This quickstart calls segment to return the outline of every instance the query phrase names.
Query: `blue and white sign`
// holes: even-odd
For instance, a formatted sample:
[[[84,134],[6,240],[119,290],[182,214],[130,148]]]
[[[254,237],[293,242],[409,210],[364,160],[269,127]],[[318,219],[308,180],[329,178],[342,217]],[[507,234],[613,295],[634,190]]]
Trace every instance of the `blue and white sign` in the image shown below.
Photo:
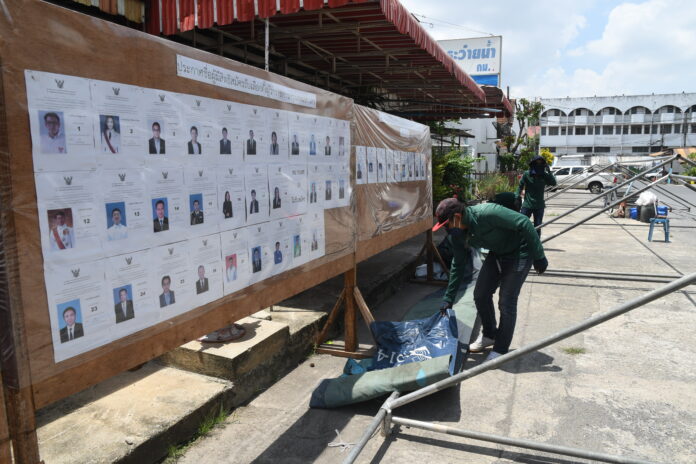
[[[501,58],[502,40],[502,36],[490,36],[486,37],[448,40],[438,41],[440,45],[466,73],[470,75],[478,84],[500,86]]]

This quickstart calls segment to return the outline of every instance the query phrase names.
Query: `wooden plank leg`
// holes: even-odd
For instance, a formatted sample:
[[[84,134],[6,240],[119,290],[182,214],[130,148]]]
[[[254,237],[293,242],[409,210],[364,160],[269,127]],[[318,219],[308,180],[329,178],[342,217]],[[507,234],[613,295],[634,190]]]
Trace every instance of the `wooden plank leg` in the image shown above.
[[[316,344],[321,345],[326,339],[329,331],[337,319],[341,309],[345,296],[346,292],[344,288],[338,298],[334,306],[330,312],[328,316],[327,320],[324,326],[316,338]]]
[[[376,340],[372,331],[371,325],[375,320],[358,287],[356,286],[354,289],[354,293],[355,301],[358,307],[365,322],[370,330],[370,334],[376,345]]]
[[[356,273],[357,269],[355,267],[344,274],[345,290],[345,308],[344,319],[345,325],[344,329],[345,337],[345,351],[351,352],[355,352],[357,347],[357,332],[356,327],[357,315],[355,309],[355,304],[354,289],[356,286]]]
[[[449,274],[449,267],[444,261],[436,246],[431,242],[432,249],[435,256],[438,261],[442,267],[443,270],[448,274]]]
[[[33,406],[33,400],[30,387],[27,387],[18,391],[6,387],[5,395],[7,400],[7,411],[9,431],[13,447],[15,462],[22,463],[37,464],[41,462],[39,453],[38,440],[36,432],[35,413]]]
[[[426,263],[427,267],[426,280],[429,281],[433,281],[434,279],[433,248],[434,250],[433,237],[433,233],[431,229],[426,232],[426,242],[424,246],[426,247]]]
[[[9,436],[9,432],[5,407],[5,400],[2,382],[2,374],[0,371],[0,464],[8,464],[12,462],[11,455],[11,444]]]

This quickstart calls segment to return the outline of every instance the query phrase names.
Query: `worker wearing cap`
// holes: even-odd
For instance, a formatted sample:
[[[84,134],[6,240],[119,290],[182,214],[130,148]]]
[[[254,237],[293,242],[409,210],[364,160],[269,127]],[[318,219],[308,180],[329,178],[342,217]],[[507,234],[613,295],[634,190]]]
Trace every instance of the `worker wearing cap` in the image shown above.
[[[523,189],[525,193],[524,198],[520,212],[529,218],[533,215],[534,228],[542,224],[545,206],[544,195],[546,186],[553,186],[557,185],[556,179],[551,172],[546,160],[541,156],[536,156],[529,162],[530,169],[524,172],[520,180],[516,193],[517,198],[521,195]],[[537,234],[541,234],[540,228]]]
[[[465,271],[469,247],[484,248],[490,250],[478,275],[473,298],[484,330],[481,335],[469,348],[471,352],[479,352],[488,347],[494,347],[486,360],[493,359],[508,352],[515,328],[518,295],[532,265],[540,275],[549,266],[539,237],[529,220],[523,215],[495,203],[488,203],[467,207],[455,198],[449,198],[440,202],[436,210],[438,221],[433,230],[445,226],[451,239],[454,256],[451,266],[449,282],[444,298],[443,309],[452,306]],[[500,286],[499,300],[500,322],[496,324],[493,295]]]

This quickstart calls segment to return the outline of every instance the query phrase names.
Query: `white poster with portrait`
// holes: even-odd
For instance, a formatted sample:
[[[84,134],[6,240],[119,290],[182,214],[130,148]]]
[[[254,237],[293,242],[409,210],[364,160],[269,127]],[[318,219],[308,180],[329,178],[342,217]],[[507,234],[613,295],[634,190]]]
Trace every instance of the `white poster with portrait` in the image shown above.
[[[288,218],[289,224],[288,228],[292,241],[292,268],[298,267],[308,262],[310,258],[310,249],[311,245],[310,240],[310,230],[307,224],[308,214]]]
[[[322,180],[324,188],[323,205],[322,205],[324,209],[329,209],[337,206],[338,202],[338,165],[334,164],[321,165],[320,168],[323,171]]]
[[[284,111],[275,109],[267,109],[269,132],[269,137],[267,145],[270,163],[287,163],[289,146],[288,113]]]
[[[325,178],[324,166],[320,164],[309,164],[307,169],[308,173],[308,189],[307,194],[308,198],[307,209],[308,211],[317,210],[323,210],[324,206],[324,198]]]
[[[248,226],[241,230],[245,231],[248,253],[249,255],[250,285],[270,277],[273,273],[273,258],[272,227],[270,222]]]
[[[102,170],[99,174],[99,187],[100,213],[106,220],[100,234],[103,249],[106,255],[118,254],[140,250],[149,247],[152,242],[153,228],[151,205],[148,199],[146,187],[146,179],[144,169]]]
[[[386,149],[381,147],[376,149],[376,154],[377,178],[377,182],[382,183],[386,182]]]
[[[283,166],[283,173],[287,179],[288,191],[288,200],[285,206],[285,210],[288,216],[294,216],[299,214],[303,214],[307,211],[308,205],[308,170],[306,164],[292,164],[287,166]]]
[[[268,223],[270,229],[269,234],[269,242],[272,254],[270,262],[271,270],[270,275],[277,275],[293,267],[292,258],[293,260],[293,234],[292,221],[284,218],[272,221]]]
[[[144,89],[140,87],[99,80],[90,80],[92,106],[94,113],[95,140],[97,157],[99,165],[109,169],[129,167],[133,168],[143,166],[146,159],[147,141],[150,136],[141,107]]]
[[[25,81],[26,85],[34,167],[34,172],[49,171],[87,170],[96,167],[95,145],[93,125],[94,117],[90,99],[89,80],[84,78],[29,70],[25,70]]]
[[[252,105],[240,105],[241,116],[242,120],[242,144],[246,163],[267,163],[270,158],[270,142],[268,122],[268,111],[266,108]]]
[[[356,146],[355,149],[356,154],[355,158],[355,162],[356,184],[361,185],[367,183],[367,155],[365,146]]]
[[[248,286],[251,278],[251,266],[249,258],[249,250],[246,239],[247,235],[244,229],[237,229],[233,230],[220,232],[221,250],[222,261],[221,266],[224,272],[223,285],[224,295],[228,295],[244,288]]]
[[[149,216],[151,222],[152,244],[159,244],[171,243],[183,239],[186,235],[189,228],[189,197],[184,182],[183,169],[168,167],[152,167],[145,169],[146,183],[148,188]]]
[[[47,172],[35,174],[37,202],[43,254],[45,262],[56,262],[69,263],[81,261],[96,260],[102,256],[101,235],[105,227],[104,217],[100,206],[95,198],[95,193],[100,191],[97,173],[93,171],[68,171],[51,173]]]
[[[188,165],[201,166],[210,166],[218,161],[219,149],[218,124],[216,120],[216,112],[218,108],[216,100],[193,95],[179,94],[182,106],[185,135],[185,161]]]
[[[248,225],[268,221],[270,212],[268,184],[268,166],[264,164],[245,164],[245,184],[246,206],[246,224]]]
[[[408,152],[401,151],[399,152],[400,176],[400,182],[404,182],[408,181]]]
[[[143,122],[146,133],[144,137],[146,165],[151,166],[170,166],[184,163],[186,159],[186,148],[189,137],[184,118],[184,106],[181,100],[181,94],[154,89],[143,89],[141,108],[143,108],[144,118]]]
[[[335,129],[335,138],[337,142],[337,157],[339,162],[349,163],[349,158],[351,153],[350,136],[350,121],[344,120],[336,120]]]
[[[366,147],[367,155],[367,183],[378,183],[377,160],[377,149],[374,147]]]
[[[350,181],[350,166],[343,163],[341,163],[336,166],[336,175],[337,189],[334,203],[334,207],[342,207],[349,206],[352,189]]]
[[[115,339],[125,336],[156,324],[159,319],[159,308],[155,303],[154,295],[151,285],[152,262],[150,256],[150,249],[114,256],[106,259],[105,266],[107,293],[110,299],[108,308],[114,311],[109,311],[111,320],[111,330]]]
[[[151,249],[151,261],[152,271],[150,283],[150,292],[151,302],[158,308],[160,321],[169,319],[193,308],[193,297],[195,293],[195,285],[194,278],[196,274],[189,259],[187,241],[179,241]]]
[[[322,257],[325,253],[325,239],[324,216],[324,211],[311,211],[306,215],[305,226],[306,234],[309,240],[309,259],[312,260]]]
[[[386,177],[385,181],[390,183],[395,182],[395,177],[394,154],[394,150],[387,148],[385,152],[385,173]]]
[[[248,134],[242,134],[242,109],[244,105],[232,102],[220,100],[214,100],[213,103],[215,109],[213,113],[217,115],[217,153],[218,155],[216,163],[221,166],[231,166],[240,167],[243,161],[244,149],[244,142],[248,138]]]
[[[291,163],[302,163],[306,161],[310,150],[310,138],[312,131],[314,116],[307,115],[300,113],[292,112],[288,112],[289,142],[289,157]],[[314,152],[316,157],[316,146]]]
[[[307,144],[308,152],[308,163],[314,163],[321,162],[321,157],[324,157],[323,148],[324,142],[322,138],[324,135],[324,118],[314,115],[302,115],[307,118],[306,125],[306,129],[308,132],[308,140]]]
[[[218,204],[217,192],[217,169],[212,167],[194,166],[188,166],[185,170],[184,179],[188,193],[187,202],[189,220],[188,222],[187,237],[197,237],[214,233],[219,231],[218,226],[219,214],[220,208]]]
[[[223,231],[242,227],[246,221],[246,211],[244,173],[245,172],[243,164],[238,166],[218,167],[217,172],[218,206],[217,211],[219,230]]]
[[[224,267],[221,258],[220,234],[214,234],[206,236],[194,238],[187,241],[189,258],[191,263],[190,273],[192,273],[190,280],[193,286],[193,306],[197,307],[220,298],[223,296],[223,291]]]
[[[78,263],[69,265],[44,263],[44,272],[46,279],[46,289],[55,362],[59,362],[108,343],[113,339],[110,329],[113,325],[112,312],[104,298],[108,293],[104,278],[104,260]]]
[[[290,185],[291,179],[288,165],[274,164],[268,166],[268,180],[270,199],[270,218],[275,219],[285,217],[289,215],[288,211],[290,206]]]
[[[321,137],[319,141],[320,143],[320,162],[327,163],[335,163],[335,161],[338,157],[337,150],[337,140],[335,133],[338,120],[333,118],[321,117]]]

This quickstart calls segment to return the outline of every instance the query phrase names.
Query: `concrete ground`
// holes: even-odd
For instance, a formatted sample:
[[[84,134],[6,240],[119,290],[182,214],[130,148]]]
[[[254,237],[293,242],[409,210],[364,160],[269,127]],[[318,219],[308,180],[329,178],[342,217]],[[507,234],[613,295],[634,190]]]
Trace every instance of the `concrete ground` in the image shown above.
[[[395,415],[484,432],[640,458],[663,463],[696,463],[696,346],[692,343],[696,325],[696,285],[686,291],[672,294],[587,331],[449,389],[396,410]],[[309,396],[321,379],[340,375],[345,360],[328,356],[314,355],[244,407],[237,408],[223,425],[190,447],[179,462],[196,464],[212,462],[259,463],[339,463],[348,453],[328,443],[339,441],[355,443],[383,402],[379,400],[333,410],[309,410]],[[671,244],[660,241],[647,242],[648,225],[627,219],[612,219],[604,215],[545,244],[551,268],[659,274],[685,274],[696,271],[696,237],[694,216],[673,210]],[[511,348],[517,348],[637,297],[663,284],[549,277],[531,273],[519,298],[517,327]],[[588,461],[438,434],[403,427],[385,441],[378,433],[370,441],[357,462],[368,463],[434,462],[443,463],[580,463]],[[406,284],[398,293],[374,309],[376,319],[398,320],[411,304],[435,289],[424,285]],[[547,208],[547,219],[568,209],[553,204],[578,204],[590,194],[565,194]],[[591,209],[574,213],[543,230],[547,236],[597,210]],[[696,195],[682,187],[669,188],[696,204]],[[480,363],[485,355],[470,355],[466,368]],[[655,232],[655,240],[662,240],[662,230]]]

